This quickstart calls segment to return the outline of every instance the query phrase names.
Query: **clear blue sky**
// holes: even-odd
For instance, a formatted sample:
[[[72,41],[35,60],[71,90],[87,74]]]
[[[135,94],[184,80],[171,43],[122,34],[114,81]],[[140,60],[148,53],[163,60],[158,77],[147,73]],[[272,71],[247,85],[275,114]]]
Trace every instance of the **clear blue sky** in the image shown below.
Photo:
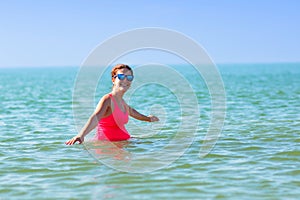
[[[100,0],[8,0],[0,2],[0,67],[19,66],[79,66],[93,48],[108,38],[121,32],[137,28],[148,27],[161,27],[175,30],[192,38],[204,47],[213,60],[217,63],[262,62],[300,62],[300,0],[255,0],[249,1],[237,0]]]

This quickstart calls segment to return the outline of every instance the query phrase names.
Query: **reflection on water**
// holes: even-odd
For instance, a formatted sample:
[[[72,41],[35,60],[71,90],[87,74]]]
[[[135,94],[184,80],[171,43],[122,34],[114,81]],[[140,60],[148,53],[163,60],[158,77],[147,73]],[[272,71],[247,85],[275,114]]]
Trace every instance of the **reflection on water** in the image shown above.
[[[131,153],[125,149],[129,144],[129,141],[125,141],[113,142],[102,140],[104,141],[93,141],[85,142],[84,145],[85,147],[91,154],[96,159],[100,161],[104,159],[111,159],[123,161],[129,161],[131,157]]]

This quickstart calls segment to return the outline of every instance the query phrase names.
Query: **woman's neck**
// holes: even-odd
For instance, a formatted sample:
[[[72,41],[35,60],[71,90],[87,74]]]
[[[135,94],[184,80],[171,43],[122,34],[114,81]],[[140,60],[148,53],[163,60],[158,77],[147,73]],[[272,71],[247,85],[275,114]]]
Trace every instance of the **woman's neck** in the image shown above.
[[[111,93],[111,94],[117,98],[118,99],[122,99],[124,95],[124,92],[113,89]]]

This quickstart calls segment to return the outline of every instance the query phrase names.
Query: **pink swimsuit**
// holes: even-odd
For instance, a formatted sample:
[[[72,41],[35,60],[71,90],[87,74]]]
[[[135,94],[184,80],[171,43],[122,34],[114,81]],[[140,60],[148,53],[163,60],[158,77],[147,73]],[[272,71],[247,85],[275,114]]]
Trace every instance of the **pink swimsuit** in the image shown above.
[[[130,138],[130,136],[125,127],[125,125],[128,121],[128,111],[126,110],[125,114],[119,107],[116,101],[113,97],[112,94],[108,94],[113,102],[114,108],[112,114],[104,118],[100,119],[98,123],[98,127],[96,137],[97,140],[104,140],[115,141],[126,140]]]

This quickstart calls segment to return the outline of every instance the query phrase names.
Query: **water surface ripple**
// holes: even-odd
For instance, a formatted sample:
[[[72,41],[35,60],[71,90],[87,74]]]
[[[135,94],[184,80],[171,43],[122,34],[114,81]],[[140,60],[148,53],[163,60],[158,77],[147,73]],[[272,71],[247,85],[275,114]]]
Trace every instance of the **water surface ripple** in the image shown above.
[[[250,65],[244,66],[236,65],[220,66],[227,97],[227,114],[223,132],[212,152],[204,158],[198,157],[201,144],[209,123],[210,115],[209,95],[207,89],[195,80],[194,86],[199,88],[197,95],[201,109],[201,124],[193,143],[183,156],[165,168],[151,173],[134,174],[117,171],[92,158],[82,145],[65,146],[64,142],[76,133],[72,112],[72,92],[78,68],[30,68],[0,69],[0,144],[0,199],[298,199],[300,195],[300,73],[300,66],[295,64]],[[167,121],[162,133],[143,138],[134,138],[123,146],[125,151],[141,154],[163,148],[168,142],[178,119]],[[144,102],[145,95],[135,96],[136,108],[143,109],[138,102]],[[126,162],[126,155],[114,155],[122,162]],[[170,106],[168,112],[178,113],[177,107]],[[149,96],[155,97],[155,89]],[[163,97],[165,93],[158,93]]]

